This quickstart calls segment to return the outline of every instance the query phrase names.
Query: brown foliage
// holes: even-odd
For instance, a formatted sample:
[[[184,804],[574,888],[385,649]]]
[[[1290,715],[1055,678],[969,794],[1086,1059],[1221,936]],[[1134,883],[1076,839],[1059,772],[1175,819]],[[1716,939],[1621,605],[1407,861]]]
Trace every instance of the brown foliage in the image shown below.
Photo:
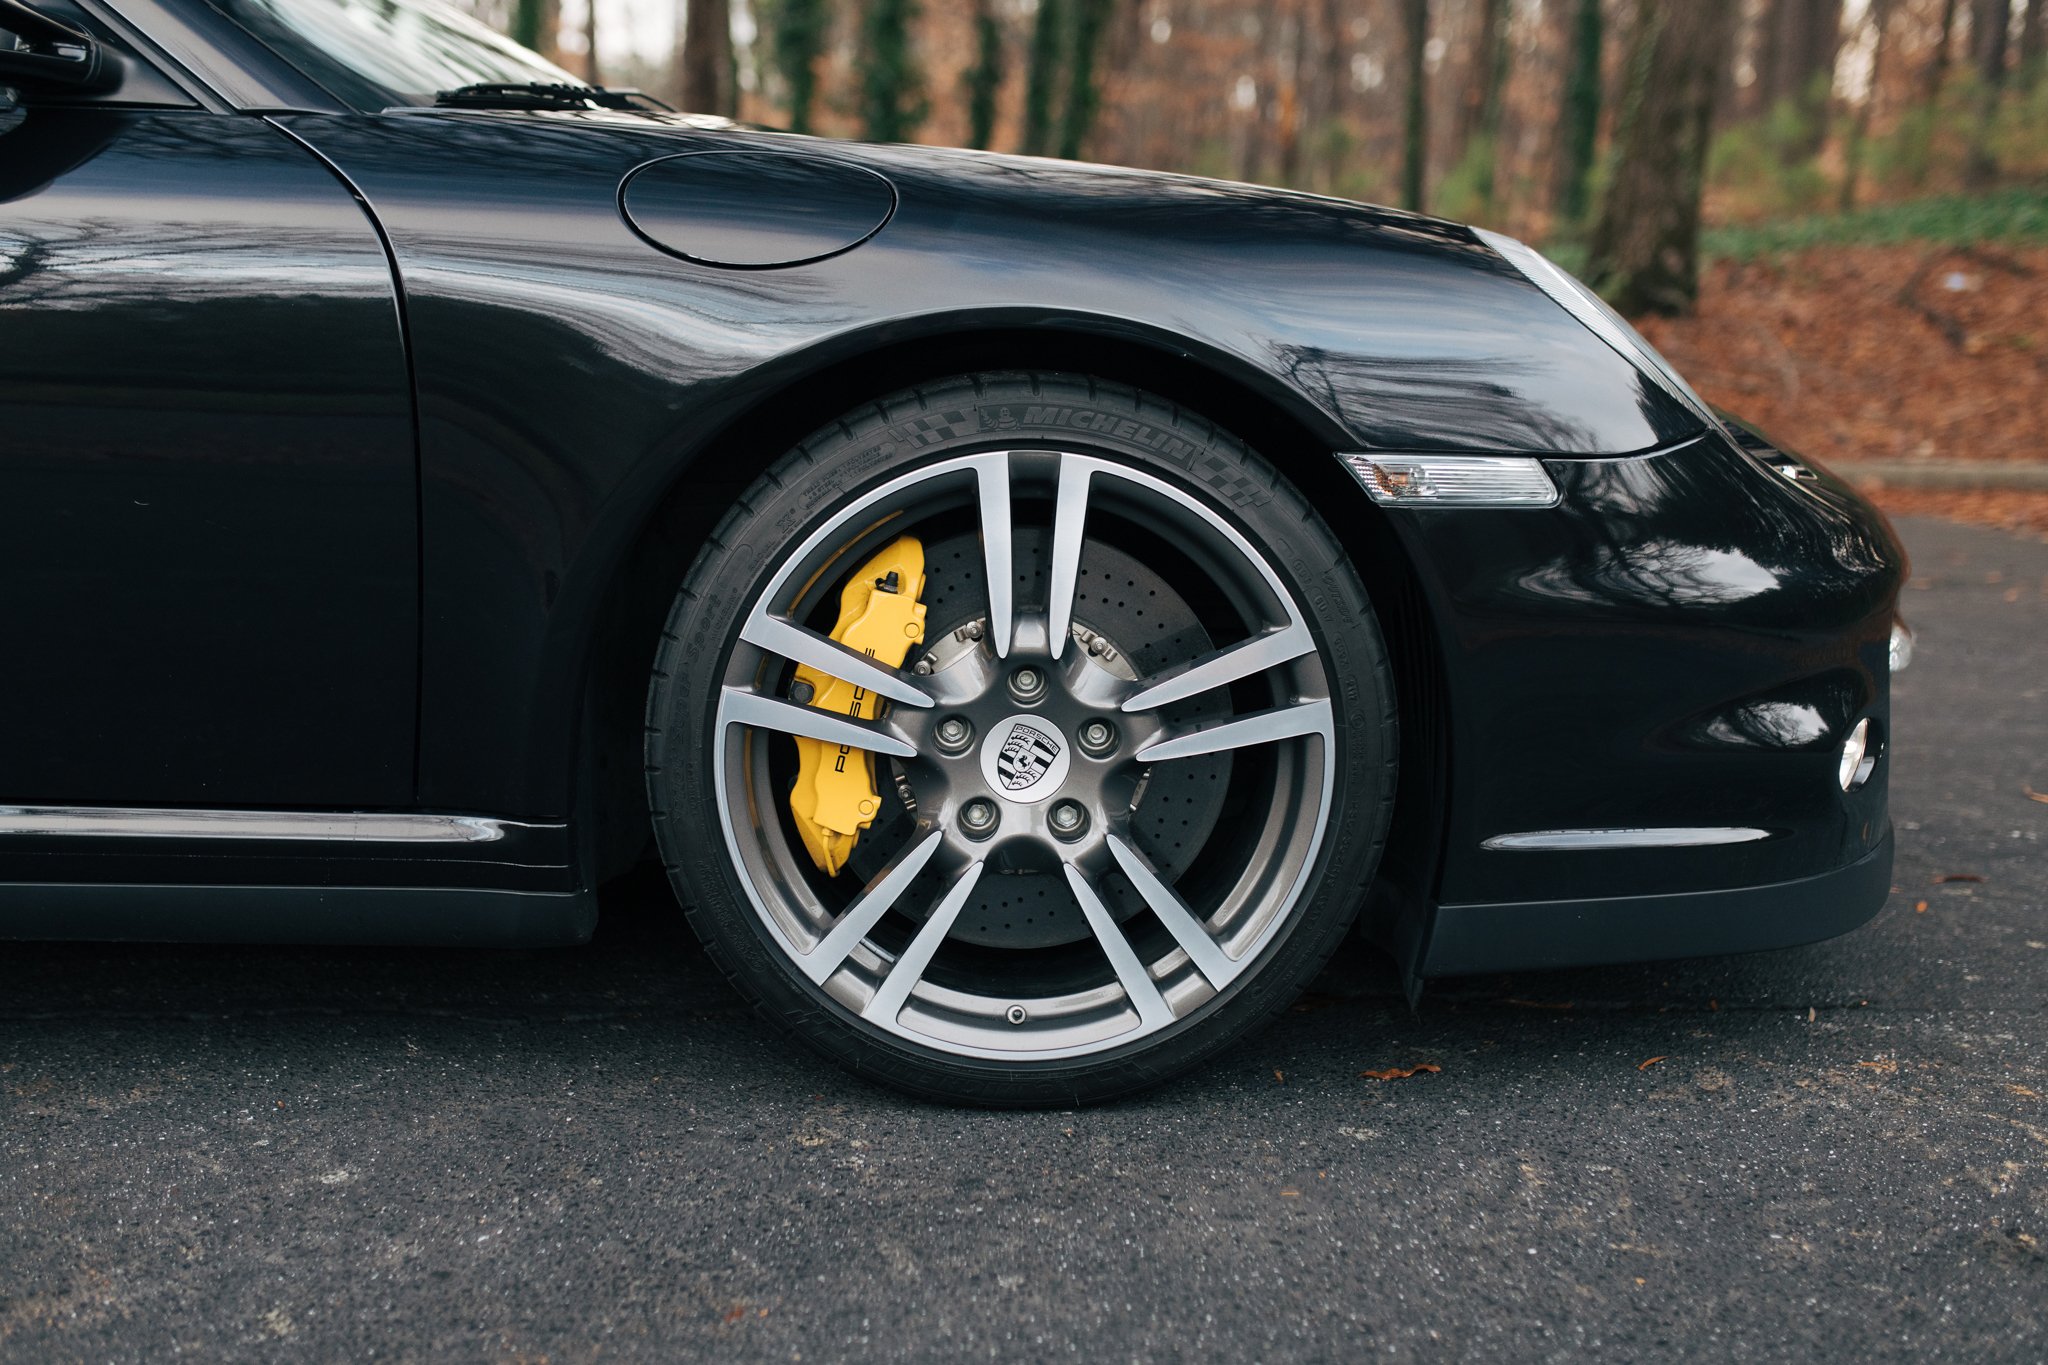
[[[1827,463],[1903,459],[2048,460],[2048,248],[2001,250],[1908,247],[1829,247],[1778,260],[1714,264],[1706,272],[1699,315],[1689,319],[1644,319],[1643,331],[1710,400],[1733,410],[1791,447]]]

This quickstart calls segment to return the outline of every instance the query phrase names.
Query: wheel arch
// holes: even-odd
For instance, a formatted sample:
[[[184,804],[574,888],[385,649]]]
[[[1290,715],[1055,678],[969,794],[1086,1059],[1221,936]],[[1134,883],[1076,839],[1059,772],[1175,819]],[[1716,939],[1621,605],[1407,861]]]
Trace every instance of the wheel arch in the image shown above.
[[[782,365],[741,410],[694,445],[608,572],[582,656],[579,723],[573,807],[587,865],[600,878],[626,871],[647,849],[650,825],[639,756],[647,685],[659,635],[676,590],[707,537],[751,483],[787,450],[826,423],[884,395],[947,378],[976,373],[1057,372],[1145,390],[1195,412],[1236,435],[1282,470],[1318,507],[1348,509],[1328,521],[1364,582],[1385,633],[1396,675],[1401,721],[1401,779],[1380,879],[1366,913],[1365,928],[1377,941],[1398,948],[1408,934],[1402,927],[1434,899],[1444,820],[1447,726],[1440,645],[1408,556],[1384,513],[1330,454],[1346,440],[1333,420],[1274,376],[1140,332],[1038,323],[1030,326],[954,325],[855,347],[836,346],[810,364]]]

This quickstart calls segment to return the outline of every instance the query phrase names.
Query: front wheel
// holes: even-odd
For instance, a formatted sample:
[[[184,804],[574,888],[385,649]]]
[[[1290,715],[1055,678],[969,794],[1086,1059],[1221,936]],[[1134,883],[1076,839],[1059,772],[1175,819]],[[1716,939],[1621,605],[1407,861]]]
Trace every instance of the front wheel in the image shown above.
[[[737,988],[778,1024],[858,1073],[923,1096],[983,1104],[1076,1104],[1142,1088],[1193,1066],[1290,1003],[1339,942],[1376,867],[1394,796],[1394,694],[1373,609],[1338,543],[1300,494],[1239,442],[1161,399],[1080,378],[985,374],[895,396],[827,428],[764,474],[718,528],[677,595],[648,703],[648,774],[657,839],[694,927]]]

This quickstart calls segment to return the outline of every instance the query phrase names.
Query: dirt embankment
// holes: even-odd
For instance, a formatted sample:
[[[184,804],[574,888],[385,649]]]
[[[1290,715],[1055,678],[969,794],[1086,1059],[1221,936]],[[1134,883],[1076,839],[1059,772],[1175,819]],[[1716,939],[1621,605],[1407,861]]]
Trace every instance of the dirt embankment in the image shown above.
[[[1854,246],[1811,250],[1787,257],[1712,264],[1705,275],[1699,315],[1683,320],[1647,319],[1641,328],[1709,400],[1737,412],[1780,441],[1854,476],[1857,461],[2048,461],[2048,248]],[[1895,511],[1931,513],[2019,529],[2048,530],[2048,493],[1962,492],[1882,489],[1879,500]]]

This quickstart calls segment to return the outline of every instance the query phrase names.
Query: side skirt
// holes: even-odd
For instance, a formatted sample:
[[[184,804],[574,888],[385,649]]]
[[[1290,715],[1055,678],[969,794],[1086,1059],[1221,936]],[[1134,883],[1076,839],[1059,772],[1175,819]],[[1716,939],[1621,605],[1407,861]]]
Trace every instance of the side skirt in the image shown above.
[[[588,942],[597,921],[597,898],[589,892],[552,893],[440,887],[306,887],[299,886],[0,883],[0,939],[45,940],[487,946],[567,946]]]
[[[0,806],[0,939],[540,946],[586,942],[596,925],[596,897],[575,868],[569,826],[469,815],[408,812],[334,812],[27,806]]]

